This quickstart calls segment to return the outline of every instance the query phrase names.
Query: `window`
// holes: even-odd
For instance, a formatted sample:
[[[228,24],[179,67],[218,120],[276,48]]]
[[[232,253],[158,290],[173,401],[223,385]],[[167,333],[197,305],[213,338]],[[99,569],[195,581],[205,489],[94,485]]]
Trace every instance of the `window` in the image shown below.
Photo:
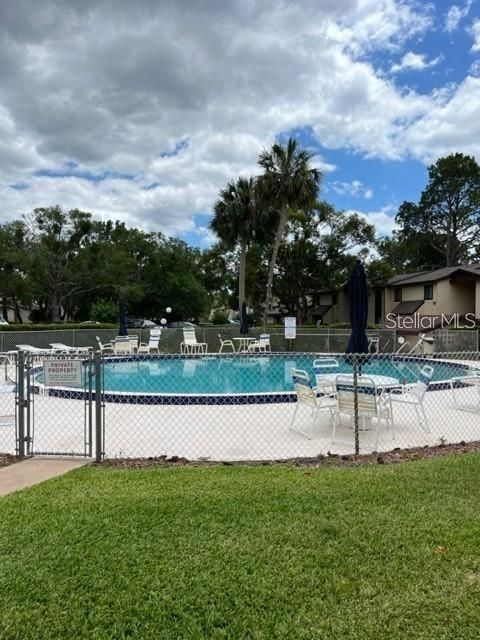
[[[397,302],[402,302],[402,288],[400,287],[398,287],[394,289],[394,301]]]
[[[424,300],[432,300],[433,298],[433,285],[425,285],[424,288]]]
[[[332,296],[332,305],[337,305],[338,302],[337,293],[333,293]]]

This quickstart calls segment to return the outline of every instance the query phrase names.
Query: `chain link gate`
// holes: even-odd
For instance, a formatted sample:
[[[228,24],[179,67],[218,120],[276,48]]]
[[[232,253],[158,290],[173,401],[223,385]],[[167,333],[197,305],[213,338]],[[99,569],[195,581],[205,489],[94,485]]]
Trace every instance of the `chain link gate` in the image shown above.
[[[102,427],[97,422],[102,416],[102,412],[97,409],[96,404],[101,404],[101,373],[98,366],[99,359],[91,352],[87,354],[36,354],[19,351],[17,359],[16,376],[16,454],[21,457],[26,456],[68,456],[91,458],[94,453],[94,424],[96,425],[95,434],[95,456],[97,460],[101,459],[101,442],[97,441],[102,432]],[[44,381],[44,364],[49,363],[61,363],[65,364],[81,362],[81,386],[74,388],[61,387],[49,388]]]

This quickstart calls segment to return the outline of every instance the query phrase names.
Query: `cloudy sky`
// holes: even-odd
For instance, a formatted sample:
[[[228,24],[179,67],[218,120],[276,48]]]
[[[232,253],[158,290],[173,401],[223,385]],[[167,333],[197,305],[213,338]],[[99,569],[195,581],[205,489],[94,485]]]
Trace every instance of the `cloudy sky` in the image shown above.
[[[397,207],[405,199],[417,200],[427,180],[427,166],[441,156],[458,150],[480,158],[480,0],[460,2],[396,0],[123,0],[0,0],[0,224],[42,206],[78,207],[102,218],[123,219],[127,224],[178,236],[203,248],[212,240],[206,226],[218,191],[229,179],[257,173],[256,158],[262,149],[293,134],[315,153],[315,163],[323,170],[321,196],[342,209],[362,212],[377,225],[379,233],[390,232]]]

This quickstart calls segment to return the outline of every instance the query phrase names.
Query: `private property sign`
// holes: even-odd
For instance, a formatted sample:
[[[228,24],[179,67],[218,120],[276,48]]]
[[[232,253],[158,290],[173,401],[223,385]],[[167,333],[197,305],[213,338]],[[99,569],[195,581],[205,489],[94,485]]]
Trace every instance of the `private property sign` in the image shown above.
[[[82,360],[44,360],[43,366],[44,374],[44,382],[45,386],[66,386],[70,387],[75,386],[82,386]]]

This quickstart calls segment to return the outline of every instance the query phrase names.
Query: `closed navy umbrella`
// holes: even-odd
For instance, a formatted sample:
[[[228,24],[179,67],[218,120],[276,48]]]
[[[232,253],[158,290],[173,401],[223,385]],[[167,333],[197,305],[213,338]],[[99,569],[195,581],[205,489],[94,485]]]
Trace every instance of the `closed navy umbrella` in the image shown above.
[[[348,285],[350,310],[351,328],[351,335],[346,350],[346,354],[364,354],[368,353],[368,342],[366,332],[368,313],[368,291],[365,271],[360,261],[358,259],[351,273]],[[352,355],[349,360],[353,366],[354,411],[355,454],[359,455],[359,427],[358,404],[358,376],[361,371],[359,359],[356,355]]]
[[[245,335],[249,332],[248,317],[247,305],[245,301],[244,303],[243,301],[240,314],[240,333],[244,335]]]
[[[362,354],[368,353],[368,342],[366,332],[368,313],[368,291],[365,271],[360,261],[358,259],[351,273],[348,285],[350,310],[351,328],[351,335],[346,349],[346,353]]]
[[[127,336],[128,334],[127,328],[126,325],[126,314],[125,305],[123,301],[120,301],[119,306],[119,326],[118,335],[121,336]]]

